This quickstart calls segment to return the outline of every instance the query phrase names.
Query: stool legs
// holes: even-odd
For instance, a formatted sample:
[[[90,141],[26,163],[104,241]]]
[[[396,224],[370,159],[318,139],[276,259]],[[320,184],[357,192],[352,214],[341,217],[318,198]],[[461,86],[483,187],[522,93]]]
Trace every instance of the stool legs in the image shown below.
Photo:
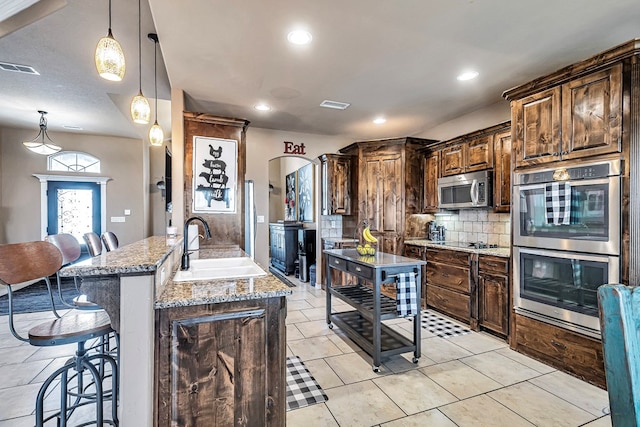
[[[95,402],[96,406],[96,420],[80,424],[82,426],[92,424],[101,426],[105,423],[115,426],[119,425],[117,413],[119,382],[118,366],[114,358],[107,354],[100,353],[88,356],[84,346],[84,342],[79,342],[78,349],[75,357],[48,377],[39,390],[36,403],[36,427],[41,427],[50,419],[57,418],[58,427],[66,427],[69,418],[77,408]],[[60,376],[60,412],[44,419],[44,401],[46,393],[49,387],[58,376]],[[101,364],[108,363],[111,367],[111,392],[103,390],[103,381],[105,377],[94,365],[93,361],[97,361]],[[103,409],[103,399],[109,397],[112,404],[112,420],[104,420]],[[92,382],[95,388],[95,393],[86,393],[83,376],[85,371],[89,372],[92,378]],[[75,375],[77,386],[77,392],[69,391],[68,385]],[[74,403],[69,404],[69,397],[75,397]],[[72,369],[77,372],[69,378],[69,373]]]

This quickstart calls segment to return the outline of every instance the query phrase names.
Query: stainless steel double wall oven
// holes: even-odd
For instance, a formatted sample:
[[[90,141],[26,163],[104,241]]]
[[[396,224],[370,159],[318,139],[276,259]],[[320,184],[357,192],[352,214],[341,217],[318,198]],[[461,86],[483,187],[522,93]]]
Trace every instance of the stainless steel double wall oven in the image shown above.
[[[513,212],[514,302],[517,313],[542,320],[595,337],[600,336],[597,299],[597,288],[604,283],[616,283],[620,281],[621,160],[606,160],[592,163],[583,162],[571,167],[533,170],[514,173]]]

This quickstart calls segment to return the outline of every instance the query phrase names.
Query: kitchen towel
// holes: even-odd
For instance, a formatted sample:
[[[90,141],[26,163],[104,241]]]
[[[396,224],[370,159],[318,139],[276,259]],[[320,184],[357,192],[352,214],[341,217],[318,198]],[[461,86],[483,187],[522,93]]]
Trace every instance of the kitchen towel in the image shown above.
[[[416,275],[413,273],[399,273],[396,277],[396,297],[397,313],[399,317],[413,316],[418,314],[417,287],[416,280]]]
[[[569,183],[565,182],[555,182],[546,185],[545,190],[547,221],[548,224],[559,225],[570,225],[571,203],[571,187]]]

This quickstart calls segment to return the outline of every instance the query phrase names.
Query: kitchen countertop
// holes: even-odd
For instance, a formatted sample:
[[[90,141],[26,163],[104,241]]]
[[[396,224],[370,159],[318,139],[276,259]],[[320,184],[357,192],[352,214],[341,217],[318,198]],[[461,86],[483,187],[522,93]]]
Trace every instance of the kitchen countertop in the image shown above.
[[[205,280],[190,282],[173,282],[170,278],[160,295],[156,298],[155,308],[159,309],[215,303],[286,296],[292,293],[291,288],[286,285],[262,266],[259,266],[268,273],[264,277]],[[191,255],[191,259],[202,258],[222,258],[247,256],[241,249],[214,249],[204,248],[199,250],[198,256]]]
[[[504,247],[479,249],[467,246],[463,243],[457,242],[436,242],[425,239],[416,238],[414,239],[406,239],[404,242],[405,245],[410,245],[431,248],[445,249],[473,253],[489,255],[507,258],[511,257],[511,252],[510,248]]]
[[[324,253],[352,261],[368,265],[374,268],[390,267],[406,265],[418,265],[425,264],[425,261],[419,260],[398,255],[380,252],[376,252],[375,255],[367,256],[360,256],[355,249],[330,249],[328,250],[324,250]]]

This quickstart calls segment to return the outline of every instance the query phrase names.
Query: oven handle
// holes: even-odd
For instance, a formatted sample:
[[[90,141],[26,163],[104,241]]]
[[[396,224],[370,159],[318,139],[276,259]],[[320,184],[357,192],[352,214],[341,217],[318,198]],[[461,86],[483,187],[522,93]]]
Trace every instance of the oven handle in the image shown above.
[[[479,193],[479,189],[478,180],[474,179],[471,184],[470,193],[471,201],[473,206],[477,206],[478,205]]]

